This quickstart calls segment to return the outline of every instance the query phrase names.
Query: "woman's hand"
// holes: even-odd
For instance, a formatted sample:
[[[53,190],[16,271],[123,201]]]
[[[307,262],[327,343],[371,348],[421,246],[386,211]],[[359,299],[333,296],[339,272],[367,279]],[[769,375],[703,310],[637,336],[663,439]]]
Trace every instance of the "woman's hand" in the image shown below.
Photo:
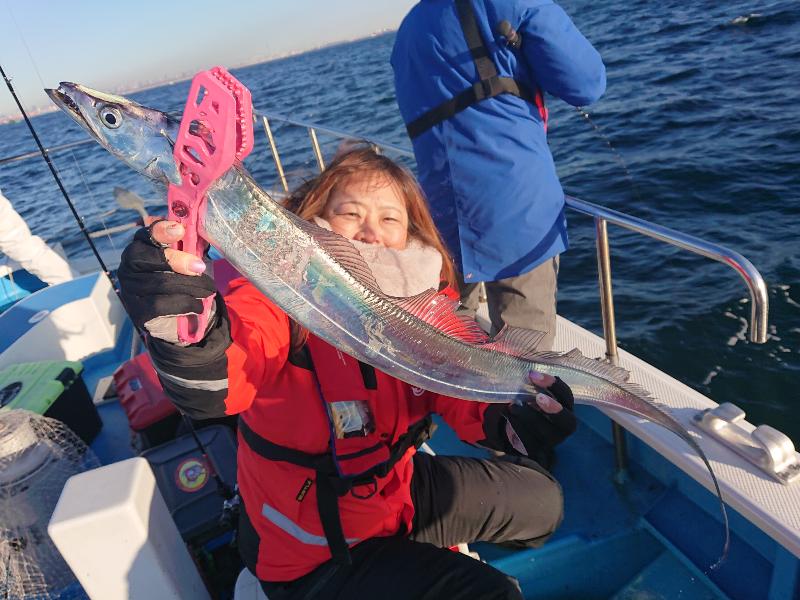
[[[577,422],[573,412],[574,398],[571,390],[560,378],[533,371],[529,374],[531,382],[538,391],[530,400],[519,404],[495,404],[489,407],[484,414],[484,430],[487,439],[480,443],[505,452],[512,452],[530,457],[546,467],[550,461],[554,447],[560,443],[575,431]]]
[[[132,242],[124,251],[118,272],[122,298],[129,315],[138,328],[148,331],[152,336],[175,344],[179,343],[177,332],[177,317],[182,315],[203,313],[203,300],[217,292],[212,278],[205,274],[206,266],[202,260],[191,254],[166,247],[182,239],[185,230],[180,223],[161,220],[137,231]],[[209,328],[214,321],[213,310],[209,320]]]
[[[529,374],[531,381],[540,392],[531,400],[521,404],[513,404],[508,407],[506,434],[512,447],[519,453],[531,456],[550,451],[575,431],[578,424],[573,412],[574,406],[574,397],[570,388],[559,378],[546,374],[533,371]]]
[[[166,261],[175,273],[191,276],[198,276],[205,272],[206,264],[199,258],[189,253],[165,247],[164,252]],[[183,239],[185,228],[180,223],[163,220],[157,220],[149,226],[151,242],[155,245],[169,246]]]

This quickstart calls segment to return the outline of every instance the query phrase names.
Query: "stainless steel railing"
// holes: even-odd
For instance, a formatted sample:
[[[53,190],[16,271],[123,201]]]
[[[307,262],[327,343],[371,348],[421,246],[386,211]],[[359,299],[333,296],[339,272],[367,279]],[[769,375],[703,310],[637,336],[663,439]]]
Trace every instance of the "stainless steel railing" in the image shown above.
[[[73,142],[63,144],[44,149],[46,153],[51,154],[95,142],[91,138],[87,138]],[[0,165],[8,164],[22,161],[41,156],[41,152],[37,151],[32,151],[0,159]]]
[[[701,256],[717,261],[730,267],[744,279],[751,299],[750,340],[756,343],[763,343],[767,340],[768,300],[766,283],[760,273],[749,260],[737,252],[694,236],[576,198],[567,195],[566,204],[570,209],[593,217],[595,222],[599,289],[607,358],[615,364],[618,359],[610,258],[610,248],[607,224],[611,223]],[[307,129],[319,168],[323,169],[324,165],[317,135],[318,132],[337,138],[347,139],[358,137],[347,132],[284,116],[257,111],[267,133],[278,172],[285,189],[287,188],[279,155],[271,131],[269,120]],[[381,149],[414,159],[414,155],[409,149],[376,140],[365,140]]]
[[[572,209],[595,218],[598,267],[604,330],[609,358],[616,357],[616,341],[613,304],[613,296],[611,292],[610,251],[607,230],[608,222],[724,264],[735,270],[742,278],[748,288],[751,300],[750,340],[756,343],[764,343],[767,338],[768,310],[768,297],[766,283],[757,269],[749,260],[739,253],[725,247],[679,231],[658,225],[639,218],[572,197],[567,196],[567,205]]]

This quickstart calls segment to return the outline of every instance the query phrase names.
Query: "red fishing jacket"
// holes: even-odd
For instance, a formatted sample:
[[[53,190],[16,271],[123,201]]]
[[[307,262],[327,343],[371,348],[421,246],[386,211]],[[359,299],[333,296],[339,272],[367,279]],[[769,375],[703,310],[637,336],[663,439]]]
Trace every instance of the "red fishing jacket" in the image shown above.
[[[367,539],[410,531],[414,512],[410,492],[415,448],[407,431],[419,433],[429,413],[439,413],[464,441],[475,442],[484,439],[483,417],[487,404],[454,399],[415,388],[359,362],[312,336],[309,341],[310,355],[290,354],[289,318],[244,278],[233,281],[225,300],[230,321],[231,343],[227,349],[228,373],[225,413],[241,415],[238,479],[247,518],[260,539],[251,561],[260,580],[287,581],[303,576],[332,557],[330,526],[326,532],[320,513],[327,509],[320,505],[320,491],[334,484],[320,474],[332,468],[345,475],[368,474],[348,480],[348,484],[335,490],[334,508],[338,508],[342,536],[349,547]],[[377,465],[377,473],[368,470]]]

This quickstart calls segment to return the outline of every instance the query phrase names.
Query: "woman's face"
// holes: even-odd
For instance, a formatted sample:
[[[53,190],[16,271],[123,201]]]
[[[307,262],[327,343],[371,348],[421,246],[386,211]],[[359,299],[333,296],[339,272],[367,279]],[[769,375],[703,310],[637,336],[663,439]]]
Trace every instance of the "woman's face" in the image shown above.
[[[354,178],[347,182],[336,186],[331,193],[321,216],[329,222],[333,231],[349,239],[396,249],[402,249],[406,247],[408,232],[408,215],[405,203],[396,185],[386,176],[379,173],[360,178]]]

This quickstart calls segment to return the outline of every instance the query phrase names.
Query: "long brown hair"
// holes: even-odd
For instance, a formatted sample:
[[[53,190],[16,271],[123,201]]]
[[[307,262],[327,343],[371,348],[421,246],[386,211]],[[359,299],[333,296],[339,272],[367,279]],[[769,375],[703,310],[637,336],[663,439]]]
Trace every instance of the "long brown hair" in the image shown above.
[[[288,198],[285,203],[286,208],[306,220],[311,220],[315,217],[322,216],[330,196],[338,185],[347,185],[352,180],[385,176],[396,187],[404,201],[408,216],[408,236],[436,249],[442,257],[441,280],[457,289],[456,273],[452,259],[434,223],[427,205],[424,194],[416,180],[409,170],[376,151],[371,144],[357,142],[338,152],[323,172],[299,186]],[[292,320],[291,325],[291,352],[299,351],[305,343],[308,332]]]

